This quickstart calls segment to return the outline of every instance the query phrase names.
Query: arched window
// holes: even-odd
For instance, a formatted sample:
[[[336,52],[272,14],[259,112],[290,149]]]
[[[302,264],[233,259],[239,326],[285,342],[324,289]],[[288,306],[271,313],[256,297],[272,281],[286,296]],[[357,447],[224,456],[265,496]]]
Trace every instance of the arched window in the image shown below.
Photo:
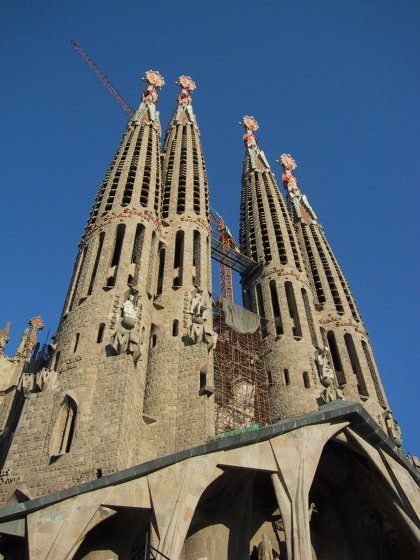
[[[120,261],[122,250],[126,226],[123,224],[119,224],[116,229],[116,233],[115,240],[114,249],[110,266],[107,277],[107,286],[110,287],[115,286],[116,278]]]
[[[258,312],[260,317],[261,329],[262,336],[263,338],[267,337],[268,334],[267,329],[267,324],[263,297],[261,285],[259,282],[257,285],[256,283],[256,292],[258,308]]]
[[[77,412],[77,405],[74,399],[67,394],[64,399],[53,431],[50,448],[50,455],[52,458],[56,458],[67,453],[70,451],[74,435]]]
[[[173,322],[172,329],[172,336],[176,337],[177,335],[178,337],[179,327],[179,322],[178,320],[174,320]]]
[[[163,288],[164,273],[165,263],[166,250],[162,245],[159,250],[159,267],[158,272],[157,291],[156,295],[158,295],[162,294]]]

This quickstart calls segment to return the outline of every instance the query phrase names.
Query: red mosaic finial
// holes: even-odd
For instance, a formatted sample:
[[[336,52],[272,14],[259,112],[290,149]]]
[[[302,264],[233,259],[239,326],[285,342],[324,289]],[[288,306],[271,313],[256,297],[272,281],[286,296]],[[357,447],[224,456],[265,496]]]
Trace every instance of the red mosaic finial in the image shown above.
[[[142,101],[147,104],[152,103],[156,104],[158,99],[158,90],[162,88],[165,84],[165,81],[163,77],[158,71],[152,70],[147,70],[145,74],[141,79],[148,84],[147,88],[142,92]]]
[[[258,143],[257,138],[253,133],[260,128],[256,120],[251,116],[247,115],[242,118],[239,124],[246,129],[246,133],[243,137],[243,140],[246,147],[255,147]]]
[[[296,162],[290,154],[282,154],[277,161],[284,171],[282,178],[283,183],[286,190],[293,187],[297,188],[297,179],[293,175],[292,171],[297,168]]]
[[[178,103],[183,106],[191,105],[192,99],[191,93],[196,89],[196,85],[190,76],[182,75],[178,79],[175,83],[181,87],[181,91],[178,96]]]

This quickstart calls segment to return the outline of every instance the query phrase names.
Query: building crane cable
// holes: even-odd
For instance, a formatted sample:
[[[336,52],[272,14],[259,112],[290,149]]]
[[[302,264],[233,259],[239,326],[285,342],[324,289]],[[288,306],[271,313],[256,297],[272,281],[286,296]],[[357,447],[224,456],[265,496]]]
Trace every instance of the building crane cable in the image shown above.
[[[84,49],[80,43],[80,42],[73,38],[70,42],[80,55],[100,80],[104,86],[111,94],[114,98],[119,104],[126,114],[131,118],[134,113],[134,109],[130,108],[115,88],[111,83],[107,77],[100,69]]]

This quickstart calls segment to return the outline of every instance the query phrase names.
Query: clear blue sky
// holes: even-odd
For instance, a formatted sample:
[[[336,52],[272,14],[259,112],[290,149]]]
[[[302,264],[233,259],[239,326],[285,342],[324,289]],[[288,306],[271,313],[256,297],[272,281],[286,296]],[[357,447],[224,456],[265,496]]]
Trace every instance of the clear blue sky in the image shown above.
[[[238,120],[246,113],[258,119],[260,143],[279,178],[281,169],[274,163],[280,153],[289,151],[299,163],[296,175],[314,207],[351,286],[373,343],[376,358],[395,417],[401,422],[406,450],[420,453],[417,435],[419,399],[419,337],[418,188],[419,72],[418,68],[420,4],[417,0],[264,1],[124,1],[20,2],[16,0],[0,4],[1,110],[0,231],[1,236],[0,325],[12,321],[11,339],[6,352],[12,354],[29,319],[40,313],[51,332],[55,330],[68,285],[77,248],[93,199],[127,122],[124,113],[70,45],[70,38],[77,38],[131,106],[137,105],[143,85],[138,78],[149,68],[159,70],[167,80],[159,101],[162,122],[165,127],[177,99],[176,77],[189,73],[197,83],[194,101],[206,157],[213,206],[222,214],[233,232],[238,231],[240,182],[243,148]]]

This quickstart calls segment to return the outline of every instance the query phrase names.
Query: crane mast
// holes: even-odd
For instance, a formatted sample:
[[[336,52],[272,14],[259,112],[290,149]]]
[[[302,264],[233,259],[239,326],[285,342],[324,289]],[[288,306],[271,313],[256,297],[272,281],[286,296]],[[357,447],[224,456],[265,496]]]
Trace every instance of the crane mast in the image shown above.
[[[111,94],[128,116],[131,118],[134,114],[134,110],[128,106],[128,105],[110,82],[107,77],[100,69],[83,48],[79,41],[73,39],[70,41],[72,45],[78,52],[83,59],[93,71],[100,80],[105,87]]]

